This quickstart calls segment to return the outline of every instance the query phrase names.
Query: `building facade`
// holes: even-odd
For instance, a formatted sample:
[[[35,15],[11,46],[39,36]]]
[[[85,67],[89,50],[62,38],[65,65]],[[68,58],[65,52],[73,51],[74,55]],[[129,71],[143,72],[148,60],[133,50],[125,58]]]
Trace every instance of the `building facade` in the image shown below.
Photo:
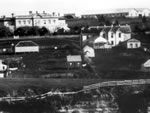
[[[21,27],[26,27],[24,26],[33,27],[31,26],[45,27],[51,31],[49,32],[54,32],[58,30],[59,28],[63,28],[65,30],[69,30],[69,29],[66,23],[65,18],[64,20],[61,16],[60,18],[60,14],[55,15],[57,14],[53,13],[53,14],[46,13],[44,10],[43,13],[38,13],[40,12],[33,13],[30,11],[28,15],[23,15],[13,16],[8,18],[4,17],[6,18],[1,18],[0,21],[0,26],[12,26],[14,30],[15,29]]]
[[[142,16],[150,17],[150,9],[146,8],[124,8],[122,9],[112,9],[106,10],[92,11],[85,12],[85,13],[80,16],[83,18],[97,18],[97,16],[112,17],[128,17],[130,18]]]

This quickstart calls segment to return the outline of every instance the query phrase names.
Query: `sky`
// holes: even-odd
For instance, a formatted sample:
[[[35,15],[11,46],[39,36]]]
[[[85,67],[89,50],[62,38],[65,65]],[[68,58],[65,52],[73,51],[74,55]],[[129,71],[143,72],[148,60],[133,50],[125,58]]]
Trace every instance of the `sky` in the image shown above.
[[[24,14],[28,14],[29,11],[37,12],[35,11],[42,12],[44,11],[48,13],[57,12],[55,13],[60,12],[61,14],[66,13],[76,13],[77,15],[82,13],[86,11],[95,10],[109,9],[124,8],[150,8],[150,0],[2,0],[0,4],[0,16],[5,15],[10,16],[12,12],[13,13],[16,15]]]

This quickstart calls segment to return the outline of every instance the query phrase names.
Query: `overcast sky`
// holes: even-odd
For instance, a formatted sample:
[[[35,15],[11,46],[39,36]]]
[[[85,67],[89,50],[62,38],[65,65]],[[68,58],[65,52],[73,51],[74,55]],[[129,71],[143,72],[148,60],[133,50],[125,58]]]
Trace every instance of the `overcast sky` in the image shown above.
[[[45,11],[51,13],[51,12],[55,12],[66,13],[66,12],[71,13],[81,13],[85,11],[92,10],[107,9],[124,8],[150,8],[150,0],[2,0],[0,4],[0,16],[3,15],[11,15],[11,13],[15,13],[16,15],[23,14],[28,14],[28,11],[34,11],[32,12],[38,11],[40,12]]]

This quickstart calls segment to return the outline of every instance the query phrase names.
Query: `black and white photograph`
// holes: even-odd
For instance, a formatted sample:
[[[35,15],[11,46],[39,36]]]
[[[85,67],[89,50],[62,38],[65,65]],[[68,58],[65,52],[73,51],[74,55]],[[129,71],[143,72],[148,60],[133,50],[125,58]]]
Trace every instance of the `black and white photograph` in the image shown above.
[[[150,0],[2,0],[0,3],[0,113],[150,113]]]

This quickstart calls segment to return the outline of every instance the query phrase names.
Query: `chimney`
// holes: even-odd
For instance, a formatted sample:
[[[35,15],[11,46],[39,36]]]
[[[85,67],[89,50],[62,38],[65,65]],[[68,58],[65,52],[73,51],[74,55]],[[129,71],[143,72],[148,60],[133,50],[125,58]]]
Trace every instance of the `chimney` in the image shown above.
[[[46,14],[45,10],[44,12],[43,10],[43,14]]]
[[[32,11],[29,11],[29,15],[32,15]]]
[[[14,13],[10,14],[13,16],[11,17],[14,17]]]
[[[55,12],[53,12],[52,15],[55,16]]]
[[[2,17],[4,20],[6,16],[4,15]]]

